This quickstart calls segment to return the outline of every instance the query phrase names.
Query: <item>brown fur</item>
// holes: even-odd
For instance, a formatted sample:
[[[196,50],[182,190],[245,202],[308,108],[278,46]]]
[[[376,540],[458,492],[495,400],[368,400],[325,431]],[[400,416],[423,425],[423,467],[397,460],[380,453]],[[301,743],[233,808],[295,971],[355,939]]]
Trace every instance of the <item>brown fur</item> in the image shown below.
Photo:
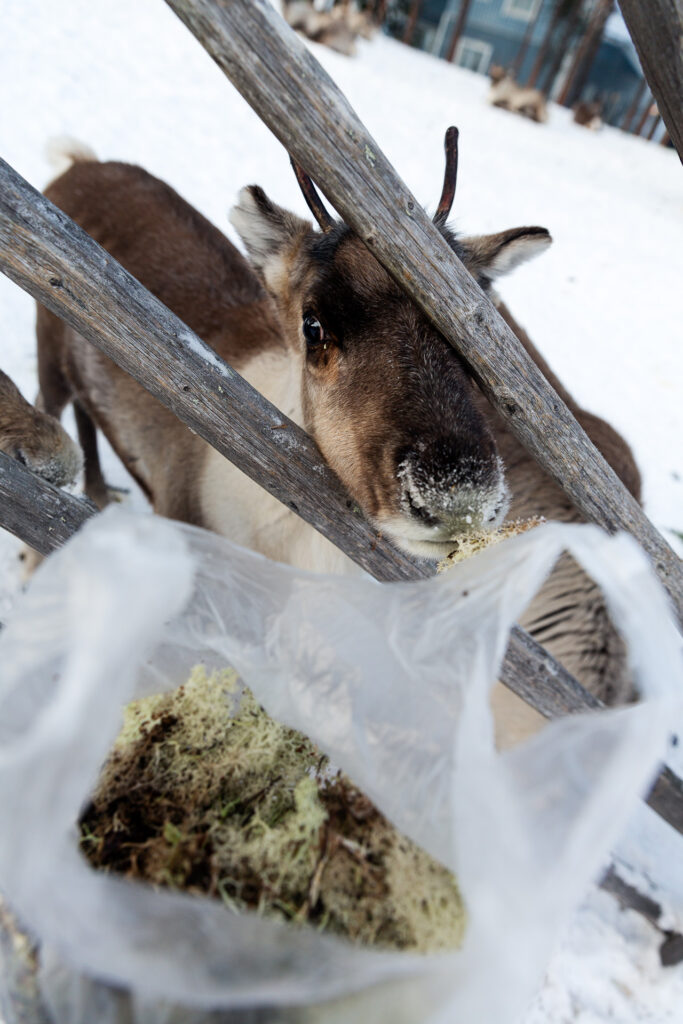
[[[323,236],[309,225],[271,203],[259,188],[244,189],[231,218],[246,243],[251,259],[276,301],[288,344],[304,358],[301,391],[303,424],[316,440],[324,456],[364,510],[380,528],[397,535],[398,542],[443,540],[442,529],[466,530],[467,502],[479,503],[471,518],[490,528],[485,512],[493,519],[502,514],[503,494],[496,448],[483,418],[476,410],[474,387],[459,358],[363,245],[342,223]],[[324,346],[302,345],[302,316],[311,315],[325,328]],[[454,242],[465,257],[465,246]]]
[[[581,101],[574,106],[573,111],[574,112],[573,121],[577,124],[588,128],[592,130],[597,130],[602,127],[602,103],[598,101],[589,102],[585,101]]]
[[[74,218],[223,358],[237,368],[266,348],[283,346],[280,328],[272,303],[236,248],[224,236],[166,185],[137,168],[117,163],[77,162],[45,191],[48,198]],[[116,365],[49,312],[39,306],[37,326],[40,389],[46,411],[58,417],[68,400],[75,403],[82,447],[92,455],[86,466],[86,491],[102,507],[108,498],[97,461],[91,422],[105,434],[123,463],[161,514],[201,525],[196,485],[205,443],[180,424],[176,417]]]
[[[73,482],[82,468],[82,455],[77,446],[54,418],[36,409],[25,400],[10,378],[0,370],[0,450],[24,464],[31,470],[57,486],[63,486]]]

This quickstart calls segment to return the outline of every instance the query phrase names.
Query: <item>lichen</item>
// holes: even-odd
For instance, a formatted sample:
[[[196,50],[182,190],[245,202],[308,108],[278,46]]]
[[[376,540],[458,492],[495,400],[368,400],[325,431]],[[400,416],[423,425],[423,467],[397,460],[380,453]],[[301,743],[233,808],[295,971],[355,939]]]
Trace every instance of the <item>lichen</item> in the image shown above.
[[[103,769],[96,790],[81,819],[81,848],[94,866],[160,885],[218,897],[236,912],[254,911],[316,926],[358,942],[389,948],[425,951],[455,948],[461,943],[465,924],[464,907],[453,875],[393,827],[345,774],[331,771],[328,761],[307,737],[271,719],[248,689],[240,687],[234,671],[208,674],[199,666],[179,690],[133,702],[126,708],[123,728]]]
[[[437,564],[437,573],[443,573],[456,564],[470,558],[481,551],[511,537],[525,532],[545,522],[544,517],[533,517],[526,519],[517,520],[504,524],[500,529],[484,532],[472,532],[455,541],[453,550]]]

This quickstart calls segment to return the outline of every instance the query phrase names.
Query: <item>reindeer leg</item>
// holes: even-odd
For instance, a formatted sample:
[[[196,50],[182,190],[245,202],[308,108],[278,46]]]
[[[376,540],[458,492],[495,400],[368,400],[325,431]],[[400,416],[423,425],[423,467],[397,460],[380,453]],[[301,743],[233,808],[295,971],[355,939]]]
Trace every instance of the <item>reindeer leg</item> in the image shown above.
[[[114,500],[119,500],[113,489],[108,487],[103,476],[99,459],[96,427],[93,421],[80,403],[76,400],[73,404],[79,442],[83,451],[85,467],[84,472],[84,489],[86,494],[101,510]]]

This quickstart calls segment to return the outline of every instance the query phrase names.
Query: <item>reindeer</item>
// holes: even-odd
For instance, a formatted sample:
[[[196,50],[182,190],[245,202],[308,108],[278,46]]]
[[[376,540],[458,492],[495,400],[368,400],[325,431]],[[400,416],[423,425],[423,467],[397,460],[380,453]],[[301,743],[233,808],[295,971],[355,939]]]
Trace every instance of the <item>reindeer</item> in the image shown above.
[[[137,166],[97,162],[94,155],[76,149],[72,166],[45,193],[260,391],[313,436],[327,462],[374,525],[402,547],[422,558],[440,559],[464,533],[496,529],[508,513],[571,520],[580,518],[560,489],[527,454],[479,390],[456,353],[345,224],[331,219],[307,174],[293,165],[304,196],[320,230],[272,202],[258,185],[243,189],[230,219],[244,242],[251,263],[216,229],[166,185]],[[86,491],[99,505],[106,502],[106,489],[97,458],[96,431],[99,427],[160,514],[204,526],[277,560],[320,571],[346,571],[352,564],[337,548],[229,463],[105,356],[44,308],[38,307],[39,381],[45,409],[58,416],[68,401],[74,401],[79,436],[86,455]],[[616,645],[597,590],[572,562],[570,571],[560,566],[526,617],[538,636],[545,635],[551,652],[572,645],[547,634],[548,623],[561,623],[563,634],[590,645],[582,681],[600,695],[613,677],[602,656]],[[457,163],[456,131],[448,129],[445,183],[433,222],[485,292],[496,278],[546,249],[552,240],[544,227],[521,227],[486,236],[458,238],[446,225],[454,195]],[[631,457],[621,439],[599,419],[581,413],[583,424],[611,463]],[[521,329],[511,323],[532,357],[577,411]],[[573,670],[584,654],[567,650],[567,667]]]
[[[283,5],[283,16],[291,27],[313,41],[326,46],[346,56],[354,56],[356,52],[356,39],[359,34],[367,39],[371,39],[375,28],[367,14],[348,5],[336,5],[329,10],[318,11],[309,0],[294,0]]]
[[[591,102],[585,101],[581,101],[574,105],[573,110],[573,122],[594,131],[600,130],[603,125],[602,117],[603,109],[601,100],[595,100]]]
[[[545,123],[548,119],[547,107],[545,98],[539,90],[520,86],[516,81],[512,73],[504,69],[499,65],[493,65],[490,70],[491,85],[488,96],[488,102],[493,105],[521,115],[540,123]]]
[[[0,450],[24,465],[47,481],[59,487],[73,483],[82,469],[83,459],[81,451],[55,418],[31,406],[23,397],[11,379],[0,370]]]

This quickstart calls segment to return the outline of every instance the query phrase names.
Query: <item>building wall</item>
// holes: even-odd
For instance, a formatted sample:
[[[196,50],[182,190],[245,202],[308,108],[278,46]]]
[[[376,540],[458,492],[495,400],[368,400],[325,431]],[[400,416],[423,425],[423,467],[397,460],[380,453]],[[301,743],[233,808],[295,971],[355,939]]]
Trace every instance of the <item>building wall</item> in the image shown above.
[[[455,62],[472,70],[487,74],[492,64],[510,67],[516,58],[534,14],[539,13],[518,78],[523,83],[529,75],[555,9],[555,0],[472,0],[463,33],[455,55]],[[620,124],[643,77],[640,69],[616,41],[604,39],[592,67],[581,97],[590,100],[599,97],[606,103],[606,120]],[[446,56],[461,6],[461,0],[423,0],[412,44],[442,57]],[[402,37],[407,14],[398,12],[389,23],[391,34]],[[527,5],[532,17],[515,16],[514,12]],[[652,102],[649,92],[641,108]],[[561,77],[557,76],[555,94],[561,85]]]

